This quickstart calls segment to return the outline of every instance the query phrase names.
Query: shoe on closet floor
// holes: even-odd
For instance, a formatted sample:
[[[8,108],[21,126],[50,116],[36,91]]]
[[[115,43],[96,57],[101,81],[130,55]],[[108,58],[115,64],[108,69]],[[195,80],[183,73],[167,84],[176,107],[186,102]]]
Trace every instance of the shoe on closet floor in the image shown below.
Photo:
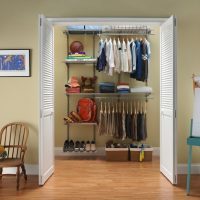
[[[67,140],[65,140],[63,148],[63,152],[67,152],[69,147],[69,141]]]
[[[82,144],[78,141],[76,141],[75,144],[74,150],[75,152],[79,152],[80,150],[80,144]]]
[[[86,145],[84,141],[81,141],[80,146],[80,152],[84,152],[86,147]]]
[[[86,152],[90,152],[91,148],[91,146],[90,141],[87,141],[86,143],[86,147],[85,148]]]
[[[113,148],[113,140],[110,140],[106,142],[106,148]]]
[[[70,140],[69,143],[68,151],[71,152],[75,151],[74,150],[74,144],[73,140]]]
[[[94,152],[96,151],[96,146],[95,141],[92,141],[91,144],[91,151]]]

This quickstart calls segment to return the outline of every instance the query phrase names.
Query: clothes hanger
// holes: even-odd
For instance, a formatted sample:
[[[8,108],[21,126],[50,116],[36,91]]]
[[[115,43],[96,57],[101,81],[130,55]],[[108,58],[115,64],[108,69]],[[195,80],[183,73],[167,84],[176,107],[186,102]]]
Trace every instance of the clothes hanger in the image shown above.
[[[136,103],[134,100],[134,114],[136,115],[137,114]]]
[[[144,105],[145,103],[144,108],[144,114],[148,113],[147,112],[147,102],[145,100]]]
[[[140,101],[138,99],[137,111],[137,113],[140,113]]]
[[[131,110],[131,116],[133,112],[133,109],[132,102],[130,100]]]
[[[118,106],[116,102],[116,113],[118,113]]]
[[[126,110],[128,115],[129,111],[129,105],[127,100],[127,109]]]

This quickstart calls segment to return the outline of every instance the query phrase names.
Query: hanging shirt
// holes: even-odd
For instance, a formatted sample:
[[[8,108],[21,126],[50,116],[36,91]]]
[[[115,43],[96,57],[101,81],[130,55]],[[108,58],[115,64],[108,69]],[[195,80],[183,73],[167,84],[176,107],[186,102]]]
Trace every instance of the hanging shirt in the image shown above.
[[[131,43],[128,39],[127,42],[127,51],[128,65],[128,72],[132,72],[132,58],[130,45]]]
[[[139,40],[135,40],[135,44],[136,58],[136,71],[132,73],[131,73],[130,77],[132,78],[136,78],[137,80],[141,79],[142,73],[142,57],[141,46],[141,42]]]
[[[108,57],[109,53],[109,46],[107,38],[106,38],[104,42],[106,44],[104,45],[106,60],[106,66],[104,68],[104,73],[108,73],[109,66],[108,59],[109,55]]]
[[[121,72],[123,68],[123,64],[122,59],[123,61],[122,56],[122,46],[120,40],[118,39],[117,45],[118,49],[118,53],[120,61],[120,65],[119,70]]]
[[[123,39],[122,46],[122,68],[123,66],[122,71],[125,72],[129,72],[128,60],[127,47],[127,46],[124,40]]]
[[[134,41],[132,40],[130,44],[131,54],[131,56],[132,60],[131,58],[132,64],[132,73],[135,73],[136,71],[136,47],[135,49],[136,46]]]
[[[146,39],[145,38],[145,42],[147,46],[147,51],[148,61],[149,63],[151,53],[150,44],[150,42]]]
[[[141,42],[141,46],[142,60],[142,65],[140,77],[135,78],[140,81],[147,81],[148,75],[148,57],[147,50],[147,46],[146,42],[142,40]]]
[[[113,43],[113,47],[114,61],[115,66],[114,71],[118,73],[120,73],[120,55],[117,44],[116,40],[114,38]]]
[[[113,46],[111,38],[108,43],[108,49],[109,47],[108,52],[109,50],[108,57],[109,55],[108,59],[109,67],[108,75],[112,76],[113,74],[114,69],[115,65],[114,63],[114,59]]]

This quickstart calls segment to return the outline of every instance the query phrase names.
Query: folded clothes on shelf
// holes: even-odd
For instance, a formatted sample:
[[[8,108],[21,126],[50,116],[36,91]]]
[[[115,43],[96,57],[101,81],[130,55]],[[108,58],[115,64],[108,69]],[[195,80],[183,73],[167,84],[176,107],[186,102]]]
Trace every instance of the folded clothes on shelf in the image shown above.
[[[124,89],[128,89],[129,91],[130,87],[129,85],[117,85],[117,90]]]
[[[130,93],[130,90],[117,90],[117,93],[123,94],[128,93]]]
[[[123,82],[117,84],[117,93],[129,93],[130,91],[130,87],[128,83],[121,83]]]
[[[143,86],[145,87],[139,87],[131,88],[130,91],[132,93],[152,93],[152,91],[153,91],[151,87]]]
[[[115,91],[115,83],[111,82],[100,82],[99,85],[99,89],[100,93],[114,93]]]
[[[75,87],[77,88],[66,88],[66,93],[80,93],[80,87]]]

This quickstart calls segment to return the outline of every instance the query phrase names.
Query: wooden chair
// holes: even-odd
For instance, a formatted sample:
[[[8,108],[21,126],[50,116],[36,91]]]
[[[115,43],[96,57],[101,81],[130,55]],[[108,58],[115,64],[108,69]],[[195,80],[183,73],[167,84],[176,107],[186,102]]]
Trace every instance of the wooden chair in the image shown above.
[[[3,168],[9,167],[13,167],[17,168],[16,176],[17,180],[17,190],[19,189],[20,173],[20,168],[21,168],[24,175],[25,180],[27,180],[26,170],[25,169],[24,162],[24,158],[27,147],[26,148],[27,139],[29,134],[29,130],[26,126],[25,124],[18,122],[14,122],[6,125],[1,129],[0,134],[0,145],[4,146],[5,149],[7,153],[8,157],[2,160],[0,160],[0,179],[2,179],[2,174]]]

